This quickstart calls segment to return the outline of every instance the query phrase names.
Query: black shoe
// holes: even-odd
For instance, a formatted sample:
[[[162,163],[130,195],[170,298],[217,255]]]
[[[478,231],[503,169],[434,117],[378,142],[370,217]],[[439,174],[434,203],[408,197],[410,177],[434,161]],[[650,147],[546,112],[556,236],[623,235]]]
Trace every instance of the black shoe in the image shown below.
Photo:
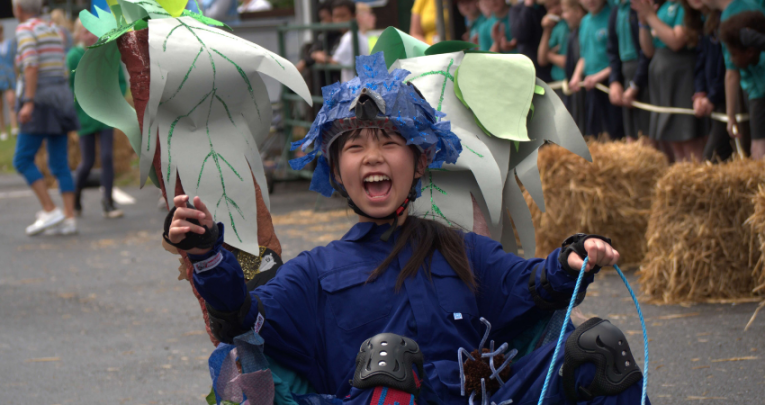
[[[103,216],[108,219],[112,219],[121,217],[125,214],[121,210],[115,207],[113,201],[102,200]]]

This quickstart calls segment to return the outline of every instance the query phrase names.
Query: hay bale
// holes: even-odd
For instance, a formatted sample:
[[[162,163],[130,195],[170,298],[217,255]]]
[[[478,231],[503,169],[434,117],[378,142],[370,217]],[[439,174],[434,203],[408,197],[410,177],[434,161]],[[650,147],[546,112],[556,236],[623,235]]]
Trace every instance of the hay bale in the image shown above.
[[[751,270],[760,257],[755,234],[745,222],[754,212],[753,196],[765,181],[765,162],[746,159],[715,165],[707,163],[683,163],[672,166],[656,185],[651,215],[646,235],[648,248],[641,270],[640,279],[642,291],[655,303],[704,302],[714,300],[752,297],[754,284]]]
[[[752,228],[752,232],[757,236],[758,247],[760,255],[759,259],[755,265],[752,274],[755,285],[753,291],[755,293],[765,293],[765,185],[760,185],[757,192],[753,198],[754,214],[747,219],[747,224]]]
[[[127,138],[122,131],[114,129],[113,154],[115,177],[125,174],[138,169],[134,169],[132,164],[136,156]],[[35,156],[35,163],[42,173],[49,188],[55,188],[57,183],[55,179],[50,172],[47,163],[47,147],[44,141],[43,145]],[[81,161],[81,156],[79,142],[79,137],[75,131],[68,134],[68,161],[70,170],[74,171]],[[100,155],[100,142],[96,141],[96,161],[93,168],[101,168]]]
[[[542,214],[526,193],[526,200],[529,205],[536,230],[536,257],[544,257],[560,245],[565,238],[578,232],[608,236],[622,256],[621,265],[637,265],[643,258],[645,247],[644,237],[650,211],[652,191],[656,181],[669,166],[663,154],[648,146],[639,143],[609,142],[605,143],[590,141],[588,145],[593,159],[591,163],[557,145],[546,145],[539,150],[538,164],[546,203],[546,212]]]

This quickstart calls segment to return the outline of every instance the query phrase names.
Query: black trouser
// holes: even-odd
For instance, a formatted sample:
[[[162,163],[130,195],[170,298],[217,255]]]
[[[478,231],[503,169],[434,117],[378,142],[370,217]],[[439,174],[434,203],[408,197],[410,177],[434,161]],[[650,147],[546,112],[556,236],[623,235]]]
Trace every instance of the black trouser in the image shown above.
[[[586,91],[586,96],[585,100],[587,115],[585,135],[592,135],[597,136],[603,132],[607,132],[612,140],[622,139],[624,135],[623,117],[621,108],[610,104],[609,95],[596,88]]]
[[[108,201],[112,201],[112,192],[114,176],[113,153],[113,129],[109,128],[96,133],[80,136],[79,140],[81,153],[82,157],[81,162],[77,168],[75,178],[77,190],[81,190],[86,182],[88,176],[95,162],[96,137],[98,136],[100,144],[101,172],[101,184],[103,187],[103,198]]]

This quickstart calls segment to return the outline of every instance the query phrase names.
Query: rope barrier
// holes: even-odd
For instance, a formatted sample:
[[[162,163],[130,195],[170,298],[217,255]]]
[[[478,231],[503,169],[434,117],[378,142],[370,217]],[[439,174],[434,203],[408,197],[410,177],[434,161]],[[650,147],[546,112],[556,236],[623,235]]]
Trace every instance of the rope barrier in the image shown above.
[[[538,405],[543,405],[545,397],[554,368],[557,357],[562,346],[568,322],[582,283],[589,257],[585,257],[577,279],[560,333],[542,389]],[[620,268],[616,264],[614,267],[625,284],[635,304],[642,328],[644,347],[643,383],[641,397],[641,405],[645,405],[647,397],[648,374],[649,366],[649,354],[647,332],[644,318],[635,294]]]
[[[633,101],[632,106],[633,107],[652,112],[661,113],[692,115],[696,116],[694,110],[690,109],[675,107],[669,107],[657,106],[650,104],[637,101]],[[568,81],[564,80],[548,83],[549,87],[554,90],[561,90],[566,95],[571,95],[574,93],[568,86]],[[711,118],[718,121],[726,123],[728,122],[727,114],[716,112],[711,112]],[[736,114],[735,117],[738,123],[744,122],[749,120],[749,114]],[[609,92],[609,88],[599,82],[596,87],[596,88],[608,94]]]

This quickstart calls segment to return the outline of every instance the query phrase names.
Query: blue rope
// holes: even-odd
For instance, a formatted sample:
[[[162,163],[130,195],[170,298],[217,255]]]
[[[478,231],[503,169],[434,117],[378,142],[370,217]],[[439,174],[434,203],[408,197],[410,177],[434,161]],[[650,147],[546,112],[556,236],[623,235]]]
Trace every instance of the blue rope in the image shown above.
[[[554,371],[555,362],[562,345],[567,325],[582,283],[589,257],[585,257],[569,304],[550,365],[544,382],[539,400],[537,405],[543,405],[544,399],[547,392],[550,380]],[[621,278],[624,282],[636,306],[642,328],[644,345],[644,355],[643,384],[641,398],[641,405],[645,405],[647,396],[648,375],[649,357],[647,333],[644,318],[635,294],[620,268],[616,264],[614,267]]]

